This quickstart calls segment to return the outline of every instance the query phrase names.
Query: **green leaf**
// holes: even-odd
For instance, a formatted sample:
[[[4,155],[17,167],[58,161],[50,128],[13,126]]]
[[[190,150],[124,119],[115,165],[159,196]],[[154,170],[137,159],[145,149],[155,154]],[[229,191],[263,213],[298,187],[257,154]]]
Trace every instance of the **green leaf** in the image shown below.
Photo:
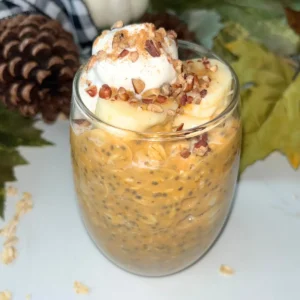
[[[25,118],[19,115],[18,113],[10,111],[0,104],[0,175],[0,216],[3,216],[3,212],[5,199],[5,182],[14,181],[15,177],[13,169],[16,166],[26,164],[28,163],[20,154],[16,147],[21,146],[36,146],[53,145],[41,137],[42,131],[35,128],[34,127],[35,120],[29,118]]]
[[[188,25],[190,30],[195,32],[196,34],[197,41],[206,47],[206,48],[211,49],[213,45],[213,40],[217,35],[223,27],[223,25],[220,21],[221,17],[216,11],[210,10],[201,10],[195,9],[197,10],[189,10],[183,13],[182,17]]]
[[[4,215],[4,207],[5,197],[5,193],[4,184],[2,183],[0,183],[0,217],[2,218],[4,217],[3,213]]]

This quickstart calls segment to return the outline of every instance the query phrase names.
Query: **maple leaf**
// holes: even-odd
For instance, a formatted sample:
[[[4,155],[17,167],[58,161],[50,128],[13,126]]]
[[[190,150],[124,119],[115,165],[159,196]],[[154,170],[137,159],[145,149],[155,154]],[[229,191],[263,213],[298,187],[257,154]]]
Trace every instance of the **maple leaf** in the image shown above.
[[[13,168],[18,165],[26,164],[27,162],[20,154],[16,147],[21,146],[38,146],[51,145],[51,143],[41,138],[42,131],[33,127],[35,119],[25,118],[18,114],[7,109],[0,103],[0,176],[0,216],[3,217],[3,213],[5,200],[5,182],[16,180]]]
[[[292,66],[289,65],[286,60],[277,56],[264,48],[260,45],[252,41],[246,40],[237,40],[226,45],[226,48],[239,59],[231,64],[238,76],[240,84],[242,88],[242,115],[244,135],[245,134],[255,131],[260,127],[272,111],[275,105],[291,82],[295,72]]]
[[[238,75],[242,90],[241,96],[242,102],[243,139],[241,164],[240,171],[242,172],[248,166],[259,160],[263,159],[268,156],[271,152],[278,150],[287,156],[291,164],[295,168],[299,167],[300,160],[300,90],[298,86],[300,82],[300,78],[294,81],[292,80],[296,70],[289,64],[287,60],[277,56],[258,44],[252,41],[239,39],[226,45],[226,49],[239,58],[232,65]]]
[[[280,100],[276,103],[272,112],[258,130],[254,132],[244,135],[243,152],[241,162],[241,172],[249,165],[260,159],[263,159],[276,149],[286,155],[290,163],[295,169],[299,167],[300,163],[300,88],[300,76],[298,76],[295,81],[292,82],[283,94]]]

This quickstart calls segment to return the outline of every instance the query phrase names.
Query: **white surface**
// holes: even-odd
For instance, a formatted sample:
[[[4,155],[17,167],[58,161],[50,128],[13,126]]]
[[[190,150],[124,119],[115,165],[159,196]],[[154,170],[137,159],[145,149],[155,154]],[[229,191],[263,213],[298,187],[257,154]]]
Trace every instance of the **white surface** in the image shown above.
[[[293,171],[284,157],[276,154],[248,169],[240,181],[234,208],[228,223],[220,239],[202,260],[190,268],[178,274],[163,278],[146,278],[134,276],[119,269],[104,258],[98,251],[87,235],[78,214],[72,180],[69,150],[68,125],[65,120],[51,126],[38,124],[45,130],[44,136],[55,143],[56,147],[36,148],[22,148],[21,152],[30,161],[30,165],[18,167],[15,172],[19,181],[13,184],[21,190],[32,192],[35,208],[22,218],[17,234],[20,239],[18,246],[19,256],[13,265],[0,265],[0,291],[6,289],[12,291],[14,300],[25,299],[26,294],[32,294],[32,300],[71,300],[76,299],[121,300],[218,300],[295,300],[300,299],[299,283],[300,279],[300,172]],[[91,287],[91,292],[88,296],[75,295],[73,288],[73,280],[79,280]],[[229,278],[219,275],[218,269],[221,264],[227,264],[236,270],[236,274]],[[7,202],[6,219],[11,217],[17,197],[10,197]]]

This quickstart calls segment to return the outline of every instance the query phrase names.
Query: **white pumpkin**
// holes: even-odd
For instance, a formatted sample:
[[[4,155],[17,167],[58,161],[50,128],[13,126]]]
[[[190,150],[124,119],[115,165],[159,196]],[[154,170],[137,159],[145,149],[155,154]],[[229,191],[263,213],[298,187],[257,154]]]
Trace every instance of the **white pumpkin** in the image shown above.
[[[84,1],[88,8],[92,19],[98,28],[103,28],[108,27],[114,24],[117,20],[122,20],[125,24],[131,21],[139,18],[145,11],[148,5],[149,0],[84,0]]]

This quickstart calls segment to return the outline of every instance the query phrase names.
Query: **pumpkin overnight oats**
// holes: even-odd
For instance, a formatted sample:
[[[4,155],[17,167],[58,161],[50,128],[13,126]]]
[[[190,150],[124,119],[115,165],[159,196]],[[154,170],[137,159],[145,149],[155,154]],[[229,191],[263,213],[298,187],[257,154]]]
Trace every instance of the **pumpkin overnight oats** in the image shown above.
[[[216,239],[229,213],[236,182],[239,163],[241,128],[238,105],[238,89],[235,75],[227,65],[199,46],[186,42],[176,40],[176,34],[172,31],[167,32],[162,28],[157,29],[151,24],[140,24],[125,26],[119,21],[110,31],[106,31],[94,41],[92,56],[86,65],[78,72],[74,81],[71,123],[71,144],[75,186],[83,219],[89,233],[99,248],[111,261],[128,271],[145,276],[159,276],[174,273],[188,266],[200,258]]]

